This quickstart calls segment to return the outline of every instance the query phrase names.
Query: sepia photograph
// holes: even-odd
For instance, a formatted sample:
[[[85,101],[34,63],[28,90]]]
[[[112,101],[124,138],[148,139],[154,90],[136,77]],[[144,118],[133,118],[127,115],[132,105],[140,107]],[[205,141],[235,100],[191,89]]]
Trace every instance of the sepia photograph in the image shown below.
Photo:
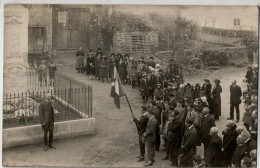
[[[156,167],[202,167],[257,168],[258,107],[259,31],[259,6],[247,5],[162,5],[144,4],[140,5],[124,4],[14,4],[10,3],[3,6],[3,54],[2,141],[2,165],[6,167]]]

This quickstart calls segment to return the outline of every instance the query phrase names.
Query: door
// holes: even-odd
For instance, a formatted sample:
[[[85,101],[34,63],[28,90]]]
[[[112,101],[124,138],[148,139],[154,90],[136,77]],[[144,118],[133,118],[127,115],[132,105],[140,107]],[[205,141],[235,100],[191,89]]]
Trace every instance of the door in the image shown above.
[[[29,38],[28,36],[28,43],[29,53],[32,54],[42,53],[44,50],[44,27],[29,27],[28,32],[29,30],[28,34]]]
[[[68,8],[58,6],[57,7],[53,7],[53,49],[78,49],[79,47],[83,47],[83,49],[89,49],[90,45],[90,9],[88,8],[72,8],[66,7]],[[58,17],[62,16],[62,15],[58,13],[63,13],[63,15],[65,19],[63,20]]]

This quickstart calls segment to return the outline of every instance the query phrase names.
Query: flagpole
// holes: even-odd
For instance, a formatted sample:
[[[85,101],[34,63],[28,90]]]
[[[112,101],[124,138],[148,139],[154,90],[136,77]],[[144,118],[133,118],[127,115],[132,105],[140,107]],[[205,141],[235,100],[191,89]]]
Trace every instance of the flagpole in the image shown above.
[[[128,99],[127,95],[125,94],[126,99],[128,103],[130,110],[132,114],[133,119],[134,118],[132,109]]]

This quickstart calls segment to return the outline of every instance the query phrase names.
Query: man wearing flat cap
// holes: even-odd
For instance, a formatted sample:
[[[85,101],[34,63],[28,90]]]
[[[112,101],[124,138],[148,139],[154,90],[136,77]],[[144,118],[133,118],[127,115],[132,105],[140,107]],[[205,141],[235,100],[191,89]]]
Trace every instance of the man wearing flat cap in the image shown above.
[[[138,129],[139,139],[140,155],[139,157],[138,155],[138,162],[144,160],[145,148],[145,142],[144,144],[141,140],[141,137],[144,133],[146,131],[146,127],[149,119],[147,115],[148,111],[147,113],[148,107],[146,106],[142,106],[141,114],[142,114],[139,120],[133,116],[133,120],[136,124]]]
[[[212,107],[213,111],[212,113],[215,117],[214,116],[215,120],[218,120],[219,118],[220,115],[221,117],[221,97],[220,95],[222,91],[222,87],[220,85],[220,81],[219,79],[215,79],[215,81],[214,79],[215,85],[212,91],[212,101],[213,109]]]
[[[147,124],[145,133],[142,135],[142,139],[145,139],[145,143],[147,148],[146,147],[147,151],[148,159],[147,165],[146,163],[145,166],[151,166],[153,164],[155,155],[155,148],[154,148],[156,141],[156,136],[157,122],[154,116],[153,111],[151,108],[149,111],[148,109],[148,117],[149,119]]]

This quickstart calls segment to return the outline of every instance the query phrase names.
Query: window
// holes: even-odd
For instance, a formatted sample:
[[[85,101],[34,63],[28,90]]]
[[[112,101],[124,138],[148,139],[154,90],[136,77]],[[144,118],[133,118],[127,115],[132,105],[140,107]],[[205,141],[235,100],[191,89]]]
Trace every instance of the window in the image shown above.
[[[236,18],[234,20],[234,25],[236,26],[240,26],[240,19]]]

